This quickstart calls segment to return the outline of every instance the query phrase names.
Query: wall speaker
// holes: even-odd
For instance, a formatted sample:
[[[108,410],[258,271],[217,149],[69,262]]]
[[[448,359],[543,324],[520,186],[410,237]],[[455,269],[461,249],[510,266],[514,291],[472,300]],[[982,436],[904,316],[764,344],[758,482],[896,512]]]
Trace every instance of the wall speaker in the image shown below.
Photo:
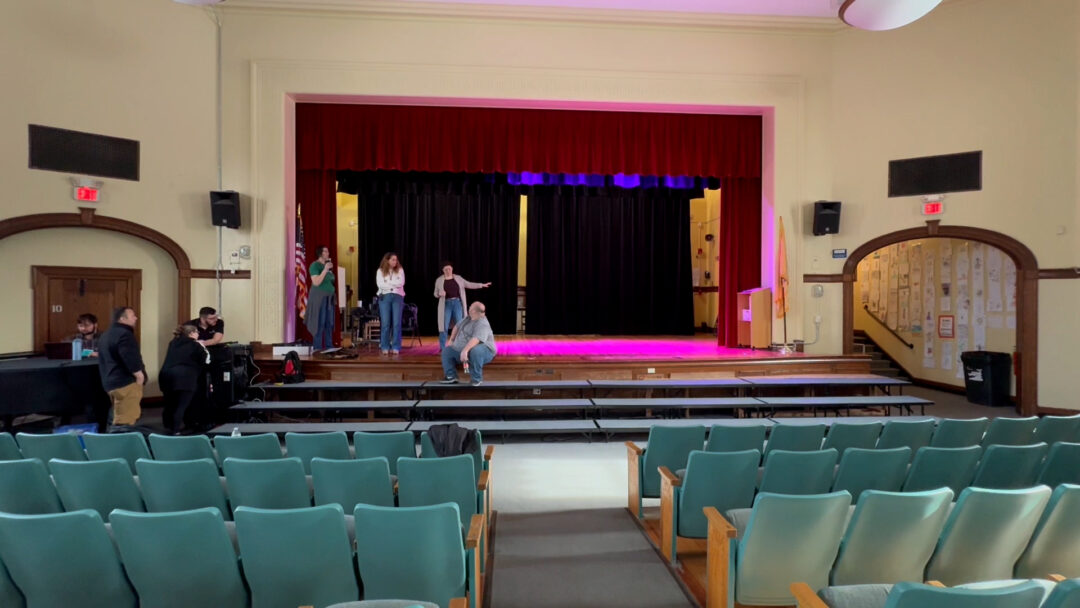
[[[239,194],[235,191],[210,191],[210,198],[212,221],[213,225],[236,229],[240,227],[241,223],[239,200]]]
[[[814,203],[814,215],[812,232],[814,236],[829,234],[834,234],[838,233],[840,222],[841,201],[818,201]]]

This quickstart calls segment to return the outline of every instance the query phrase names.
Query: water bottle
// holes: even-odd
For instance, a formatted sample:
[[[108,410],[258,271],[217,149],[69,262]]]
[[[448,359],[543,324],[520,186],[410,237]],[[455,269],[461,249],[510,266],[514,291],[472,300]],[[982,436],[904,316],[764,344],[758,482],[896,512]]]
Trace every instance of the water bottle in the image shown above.
[[[464,361],[463,366],[464,374],[469,375],[469,366],[468,361]]]
[[[234,427],[231,433],[231,437],[241,437],[241,433],[238,428],[239,427]]]
[[[72,360],[82,360],[82,338],[75,338],[72,343]]]

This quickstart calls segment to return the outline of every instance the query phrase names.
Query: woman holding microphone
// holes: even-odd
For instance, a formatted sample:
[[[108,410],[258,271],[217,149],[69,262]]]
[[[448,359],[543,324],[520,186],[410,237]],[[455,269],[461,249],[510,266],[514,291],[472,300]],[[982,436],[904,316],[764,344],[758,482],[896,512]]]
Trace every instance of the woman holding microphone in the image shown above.
[[[403,307],[405,275],[395,252],[387,252],[383,257],[379,267],[376,272],[377,294],[379,298],[380,326],[380,346],[381,354],[385,355],[390,354],[399,355],[401,347],[401,320]]]

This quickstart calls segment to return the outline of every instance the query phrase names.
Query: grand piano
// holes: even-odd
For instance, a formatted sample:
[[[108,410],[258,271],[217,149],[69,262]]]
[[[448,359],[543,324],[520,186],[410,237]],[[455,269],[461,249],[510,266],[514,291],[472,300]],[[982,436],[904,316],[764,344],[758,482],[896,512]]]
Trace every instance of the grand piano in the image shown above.
[[[109,398],[102,385],[96,358],[81,360],[52,360],[40,357],[0,360],[0,420],[6,430],[11,430],[14,418],[29,414],[44,414],[57,415],[65,418],[76,415],[91,414],[100,416],[102,411],[107,412],[109,405]]]

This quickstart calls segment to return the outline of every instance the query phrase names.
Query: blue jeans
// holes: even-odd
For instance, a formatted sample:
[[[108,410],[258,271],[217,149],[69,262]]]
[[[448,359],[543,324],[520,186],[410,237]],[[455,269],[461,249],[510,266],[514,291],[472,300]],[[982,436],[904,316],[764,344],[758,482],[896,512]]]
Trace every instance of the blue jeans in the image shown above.
[[[333,347],[333,334],[335,327],[335,318],[334,297],[328,297],[323,300],[323,305],[320,314],[318,328],[315,334],[313,348],[316,350],[323,350]]]
[[[469,371],[472,382],[476,383],[482,381],[482,372],[483,366],[491,362],[496,355],[490,348],[483,344],[477,344],[468,353]],[[442,363],[445,377],[457,379],[457,374],[456,368],[460,358],[461,351],[451,346],[447,346],[442,351]]]
[[[403,297],[397,294],[385,294],[379,297],[380,327],[380,350],[385,351],[401,351],[401,323],[403,304]]]
[[[444,327],[440,328],[439,337],[440,352],[444,349],[448,334],[451,330],[452,324],[459,323],[463,318],[462,301],[458,298],[447,299],[444,304],[444,319],[445,323]]]

